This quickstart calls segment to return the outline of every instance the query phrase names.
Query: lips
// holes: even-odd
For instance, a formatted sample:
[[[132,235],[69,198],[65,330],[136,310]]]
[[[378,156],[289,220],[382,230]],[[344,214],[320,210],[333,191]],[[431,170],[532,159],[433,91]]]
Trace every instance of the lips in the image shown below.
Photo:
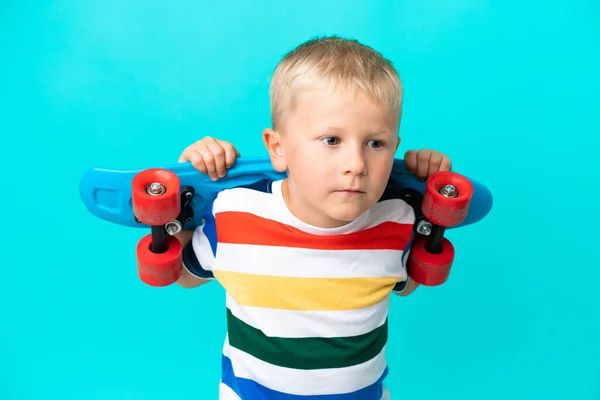
[[[340,189],[342,190],[337,190],[338,192],[353,193],[364,193],[363,191],[356,189]]]

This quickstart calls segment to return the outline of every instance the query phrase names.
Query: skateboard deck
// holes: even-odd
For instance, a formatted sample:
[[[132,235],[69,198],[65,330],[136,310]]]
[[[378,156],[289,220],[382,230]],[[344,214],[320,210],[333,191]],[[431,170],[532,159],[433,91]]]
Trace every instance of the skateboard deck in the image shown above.
[[[211,210],[212,203],[220,191],[242,185],[249,184],[258,180],[267,178],[276,180],[285,178],[286,174],[274,170],[268,157],[246,157],[237,159],[235,166],[227,171],[227,176],[214,182],[205,174],[199,173],[190,162],[168,165],[159,167],[173,172],[179,178],[182,192],[181,208],[187,210],[182,229],[190,230],[201,224],[204,215]],[[148,228],[149,226],[138,221],[134,215],[132,201],[132,181],[137,174],[145,169],[124,169],[90,168],[84,172],[80,180],[79,190],[81,199],[89,212],[96,217],[120,225],[137,228]],[[473,186],[473,193],[466,218],[459,224],[447,228],[453,229],[470,225],[482,220],[491,210],[493,202],[491,191],[482,183],[466,175]],[[414,208],[419,202],[418,196],[424,193],[427,182],[420,181],[412,174],[408,172],[403,159],[396,158],[388,185],[393,185],[399,190],[405,191],[407,202],[415,202]]]

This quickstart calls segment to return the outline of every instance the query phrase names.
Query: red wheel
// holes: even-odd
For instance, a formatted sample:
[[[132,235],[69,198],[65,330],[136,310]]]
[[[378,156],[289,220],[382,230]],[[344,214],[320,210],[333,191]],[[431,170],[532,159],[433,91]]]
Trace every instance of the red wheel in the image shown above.
[[[467,215],[473,192],[473,187],[470,181],[466,178],[453,172],[445,171],[441,171],[432,175],[428,178],[422,205],[422,210],[425,217],[433,223],[445,227],[457,225],[463,222]]]
[[[180,194],[180,182],[178,177],[172,172],[167,170],[154,168],[142,171],[135,176],[132,182],[132,204],[134,214],[138,220],[145,224],[157,226],[163,225],[174,220],[179,214],[181,205]]]
[[[454,247],[448,239],[442,237],[442,252],[438,254],[432,254],[425,249],[426,239],[416,240],[411,247],[410,257],[408,263],[408,273],[411,278],[418,283],[427,286],[437,286],[443,284],[448,278],[454,257]]]
[[[147,235],[139,241],[136,250],[138,270],[138,275],[143,282],[151,286],[167,286],[177,281],[181,274],[182,264],[182,248],[181,244],[177,238],[173,236],[167,237],[167,251],[163,253],[155,253],[151,251],[152,235]]]

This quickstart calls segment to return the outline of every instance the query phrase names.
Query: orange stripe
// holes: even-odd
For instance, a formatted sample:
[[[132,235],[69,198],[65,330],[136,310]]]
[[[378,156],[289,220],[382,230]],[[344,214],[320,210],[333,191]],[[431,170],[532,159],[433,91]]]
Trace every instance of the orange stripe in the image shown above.
[[[361,250],[365,249],[390,250],[404,250],[411,238],[413,225],[393,222],[386,222],[371,228],[358,232],[353,233],[327,236],[310,234],[288,225],[272,220],[260,217],[250,213],[229,211],[219,213],[215,215],[218,242],[222,243],[305,248],[324,250]]]

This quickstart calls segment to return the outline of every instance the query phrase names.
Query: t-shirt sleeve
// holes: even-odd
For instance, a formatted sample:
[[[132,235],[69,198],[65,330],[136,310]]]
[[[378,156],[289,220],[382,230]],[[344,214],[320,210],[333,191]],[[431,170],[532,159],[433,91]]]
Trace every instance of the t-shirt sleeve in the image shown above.
[[[184,268],[191,274],[201,279],[210,280],[214,279],[213,269],[217,248],[216,228],[214,216],[211,211],[203,215],[203,223],[195,228],[190,242],[185,247],[182,252],[182,259]]]
[[[387,201],[392,202],[395,211],[392,218],[399,218],[398,222],[410,224],[411,228],[411,236],[403,250],[401,257],[399,261],[399,267],[407,278],[397,282],[392,291],[399,294],[405,290],[408,282],[407,264],[410,254],[411,246],[415,237],[414,225],[416,216],[413,208],[407,201],[405,190],[400,183],[392,176],[388,184],[380,201]]]
[[[406,274],[407,278],[404,280],[397,282],[393,289],[392,289],[394,293],[398,294],[403,292],[406,288],[408,281],[408,274],[406,273],[407,269],[407,264],[410,253],[411,246],[413,242],[414,238],[414,229],[410,240],[403,251],[401,258],[401,266],[403,270]]]

